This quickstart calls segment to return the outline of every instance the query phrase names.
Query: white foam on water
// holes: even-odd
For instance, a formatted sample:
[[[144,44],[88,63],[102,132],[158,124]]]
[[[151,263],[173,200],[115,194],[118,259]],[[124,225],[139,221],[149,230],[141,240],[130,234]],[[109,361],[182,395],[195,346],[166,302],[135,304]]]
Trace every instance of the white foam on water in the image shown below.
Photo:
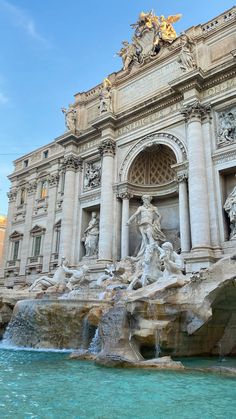
[[[47,348],[41,348],[23,347],[19,347],[2,341],[1,343],[0,341],[0,350],[22,351],[35,352],[43,352],[62,353],[71,353],[79,350],[77,349],[65,349]]]

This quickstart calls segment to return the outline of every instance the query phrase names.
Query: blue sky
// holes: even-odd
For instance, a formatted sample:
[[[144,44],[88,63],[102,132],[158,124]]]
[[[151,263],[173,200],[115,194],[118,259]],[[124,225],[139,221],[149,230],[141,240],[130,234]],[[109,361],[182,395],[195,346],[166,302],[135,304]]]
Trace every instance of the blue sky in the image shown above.
[[[167,1],[149,0],[87,0],[0,0],[0,139],[1,143],[0,158],[0,214],[7,214],[7,192],[10,184],[6,177],[13,169],[11,161],[51,141],[64,132],[64,119],[60,109],[72,102],[74,93],[86,90],[101,82],[105,76],[121,68],[121,59],[113,55],[120,49],[122,40],[130,40],[132,32],[130,24],[136,22],[139,12],[154,9],[157,15],[183,14],[182,19],[174,25],[178,33],[194,25],[205,22],[233,6],[232,1],[226,0],[171,0]]]

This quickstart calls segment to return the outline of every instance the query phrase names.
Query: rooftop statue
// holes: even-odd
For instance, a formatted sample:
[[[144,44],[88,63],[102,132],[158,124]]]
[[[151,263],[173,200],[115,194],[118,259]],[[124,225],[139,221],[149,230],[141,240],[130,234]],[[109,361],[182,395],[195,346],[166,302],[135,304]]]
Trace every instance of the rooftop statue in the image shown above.
[[[169,16],[166,19],[162,14],[159,18],[153,11],[147,12],[149,13],[141,12],[137,22],[130,25],[135,31],[132,39],[132,43],[125,41],[122,42],[123,46],[117,54],[122,58],[123,64],[123,70],[127,70],[132,63],[137,63],[142,64],[147,58],[156,56],[164,43],[171,43],[178,37],[172,24],[176,22],[181,18],[181,14]]]
[[[101,114],[105,112],[111,112],[113,111],[112,106],[112,94],[111,92],[112,84],[108,78],[105,78],[103,81],[103,85],[102,90],[100,96],[100,106],[99,104],[100,114]]]
[[[65,115],[65,125],[67,130],[70,131],[75,132],[76,130],[76,118],[77,112],[73,107],[72,105],[69,105],[69,108],[67,109],[63,107],[64,108],[61,108],[62,113]]]

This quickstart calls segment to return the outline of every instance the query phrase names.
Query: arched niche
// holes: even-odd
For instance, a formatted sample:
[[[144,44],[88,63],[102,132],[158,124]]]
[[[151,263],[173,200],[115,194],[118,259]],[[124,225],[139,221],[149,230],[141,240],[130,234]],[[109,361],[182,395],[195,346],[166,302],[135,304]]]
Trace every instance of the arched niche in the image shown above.
[[[150,149],[155,146],[164,146],[171,150],[173,155],[175,156],[175,163],[179,164],[187,160],[187,152],[185,144],[179,139],[175,136],[169,133],[154,133],[140,139],[135,145],[133,145],[126,155],[120,167],[119,172],[119,178],[120,182],[127,182],[129,175],[131,167],[137,157],[142,151]]]

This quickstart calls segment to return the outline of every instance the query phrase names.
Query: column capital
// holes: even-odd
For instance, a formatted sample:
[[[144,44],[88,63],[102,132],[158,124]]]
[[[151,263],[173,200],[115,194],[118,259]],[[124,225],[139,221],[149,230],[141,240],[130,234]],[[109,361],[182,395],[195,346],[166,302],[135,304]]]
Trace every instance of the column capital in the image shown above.
[[[186,182],[188,179],[188,173],[187,171],[183,171],[178,173],[177,173],[176,177],[176,181],[177,183]]]
[[[38,184],[37,180],[36,180],[29,182],[27,185],[27,191],[28,195],[34,194],[37,188],[37,184]]]
[[[105,139],[107,140],[103,140],[99,146],[98,149],[102,157],[103,156],[110,156],[114,157],[115,153],[116,145],[115,141],[111,139]]]
[[[78,157],[73,155],[69,155],[69,156],[64,157],[60,170],[63,171],[71,170],[73,171],[77,171],[77,170],[81,171],[82,169],[82,163],[83,161],[81,157]]]
[[[128,191],[123,191],[117,194],[117,198],[119,198],[123,200],[129,200],[134,196]]]
[[[204,105],[200,103],[200,102],[196,100],[196,101],[188,105],[184,106],[181,112],[181,113],[184,117],[186,122],[191,122],[191,120],[195,119],[199,119],[200,121],[207,117],[208,117],[211,111],[211,106],[210,104]]]
[[[59,175],[58,173],[54,173],[50,175],[48,179],[49,187],[54,187],[58,185],[59,179]]]
[[[16,200],[17,194],[17,188],[11,188],[7,194],[9,201],[10,202],[14,202]]]

